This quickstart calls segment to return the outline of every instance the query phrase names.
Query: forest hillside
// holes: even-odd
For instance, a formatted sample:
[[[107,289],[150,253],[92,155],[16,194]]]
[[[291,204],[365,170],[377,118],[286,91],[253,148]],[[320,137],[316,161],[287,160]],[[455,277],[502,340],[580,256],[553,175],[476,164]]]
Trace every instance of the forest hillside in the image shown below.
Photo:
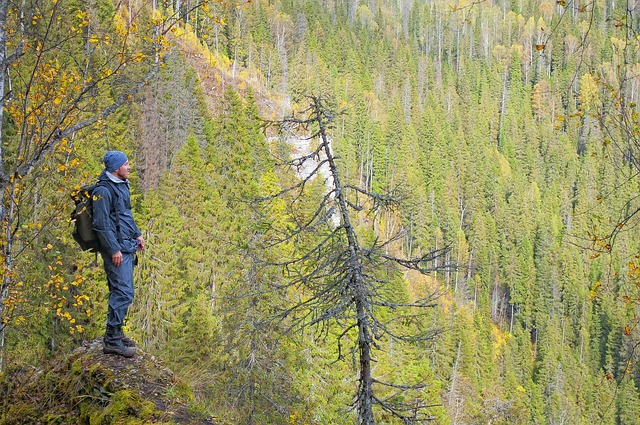
[[[640,309],[638,112],[638,7],[633,1],[415,1],[256,0],[247,2],[26,0],[20,4],[0,1],[1,128],[2,240],[2,285],[0,293],[0,423],[13,423],[20,394],[34,374],[47,376],[64,358],[104,334],[107,290],[101,256],[80,251],[71,236],[71,192],[97,179],[105,150],[122,149],[130,159],[133,211],[147,244],[135,269],[136,295],[125,328],[146,356],[155,356],[172,371],[197,414],[223,424],[399,424],[426,421],[442,424],[640,424]],[[80,399],[73,409],[43,417],[45,423],[86,423]],[[118,393],[105,388],[100,395],[106,409],[113,408]],[[170,421],[139,399],[147,420]],[[117,421],[106,412],[97,423]]]

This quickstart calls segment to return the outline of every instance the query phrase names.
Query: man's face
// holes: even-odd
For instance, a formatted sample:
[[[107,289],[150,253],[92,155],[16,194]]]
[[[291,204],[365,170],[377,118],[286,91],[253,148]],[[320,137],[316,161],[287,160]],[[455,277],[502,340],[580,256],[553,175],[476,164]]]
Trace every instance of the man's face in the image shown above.
[[[112,174],[122,180],[124,180],[128,179],[130,172],[131,167],[128,161],[126,161],[121,167],[115,170]]]

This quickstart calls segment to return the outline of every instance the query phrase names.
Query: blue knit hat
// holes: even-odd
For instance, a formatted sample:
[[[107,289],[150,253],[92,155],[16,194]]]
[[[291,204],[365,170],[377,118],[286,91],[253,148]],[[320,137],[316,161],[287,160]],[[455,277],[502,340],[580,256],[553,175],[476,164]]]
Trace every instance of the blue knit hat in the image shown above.
[[[127,156],[123,152],[115,150],[107,151],[104,156],[103,161],[105,165],[106,170],[110,172],[114,171],[121,167],[124,163],[128,161]]]

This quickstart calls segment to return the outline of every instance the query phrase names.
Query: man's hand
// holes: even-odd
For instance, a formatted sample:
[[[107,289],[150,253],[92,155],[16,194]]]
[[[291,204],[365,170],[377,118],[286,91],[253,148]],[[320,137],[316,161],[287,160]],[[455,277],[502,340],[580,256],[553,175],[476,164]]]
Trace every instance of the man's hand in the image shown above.
[[[122,255],[121,251],[117,251],[116,253],[112,254],[111,258],[114,265],[114,266],[119,267],[122,263]]]
[[[145,249],[145,244],[144,240],[142,236],[140,236],[136,238],[139,242],[137,249],[139,251],[141,251]]]

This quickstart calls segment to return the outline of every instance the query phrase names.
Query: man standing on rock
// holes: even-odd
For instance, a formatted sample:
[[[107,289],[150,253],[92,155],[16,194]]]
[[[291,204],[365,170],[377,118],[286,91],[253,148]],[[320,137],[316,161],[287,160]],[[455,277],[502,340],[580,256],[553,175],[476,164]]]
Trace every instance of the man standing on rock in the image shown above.
[[[101,247],[100,252],[103,260],[109,288],[109,294],[106,330],[103,340],[104,354],[115,354],[126,357],[133,357],[135,353],[135,342],[125,336],[122,328],[124,324],[128,309],[134,298],[133,270],[136,260],[136,252],[145,249],[144,241],[133,217],[130,198],[129,176],[131,168],[126,155],[120,151],[108,151],[103,158],[105,167],[98,179],[98,184],[93,192],[93,226],[98,236]]]

